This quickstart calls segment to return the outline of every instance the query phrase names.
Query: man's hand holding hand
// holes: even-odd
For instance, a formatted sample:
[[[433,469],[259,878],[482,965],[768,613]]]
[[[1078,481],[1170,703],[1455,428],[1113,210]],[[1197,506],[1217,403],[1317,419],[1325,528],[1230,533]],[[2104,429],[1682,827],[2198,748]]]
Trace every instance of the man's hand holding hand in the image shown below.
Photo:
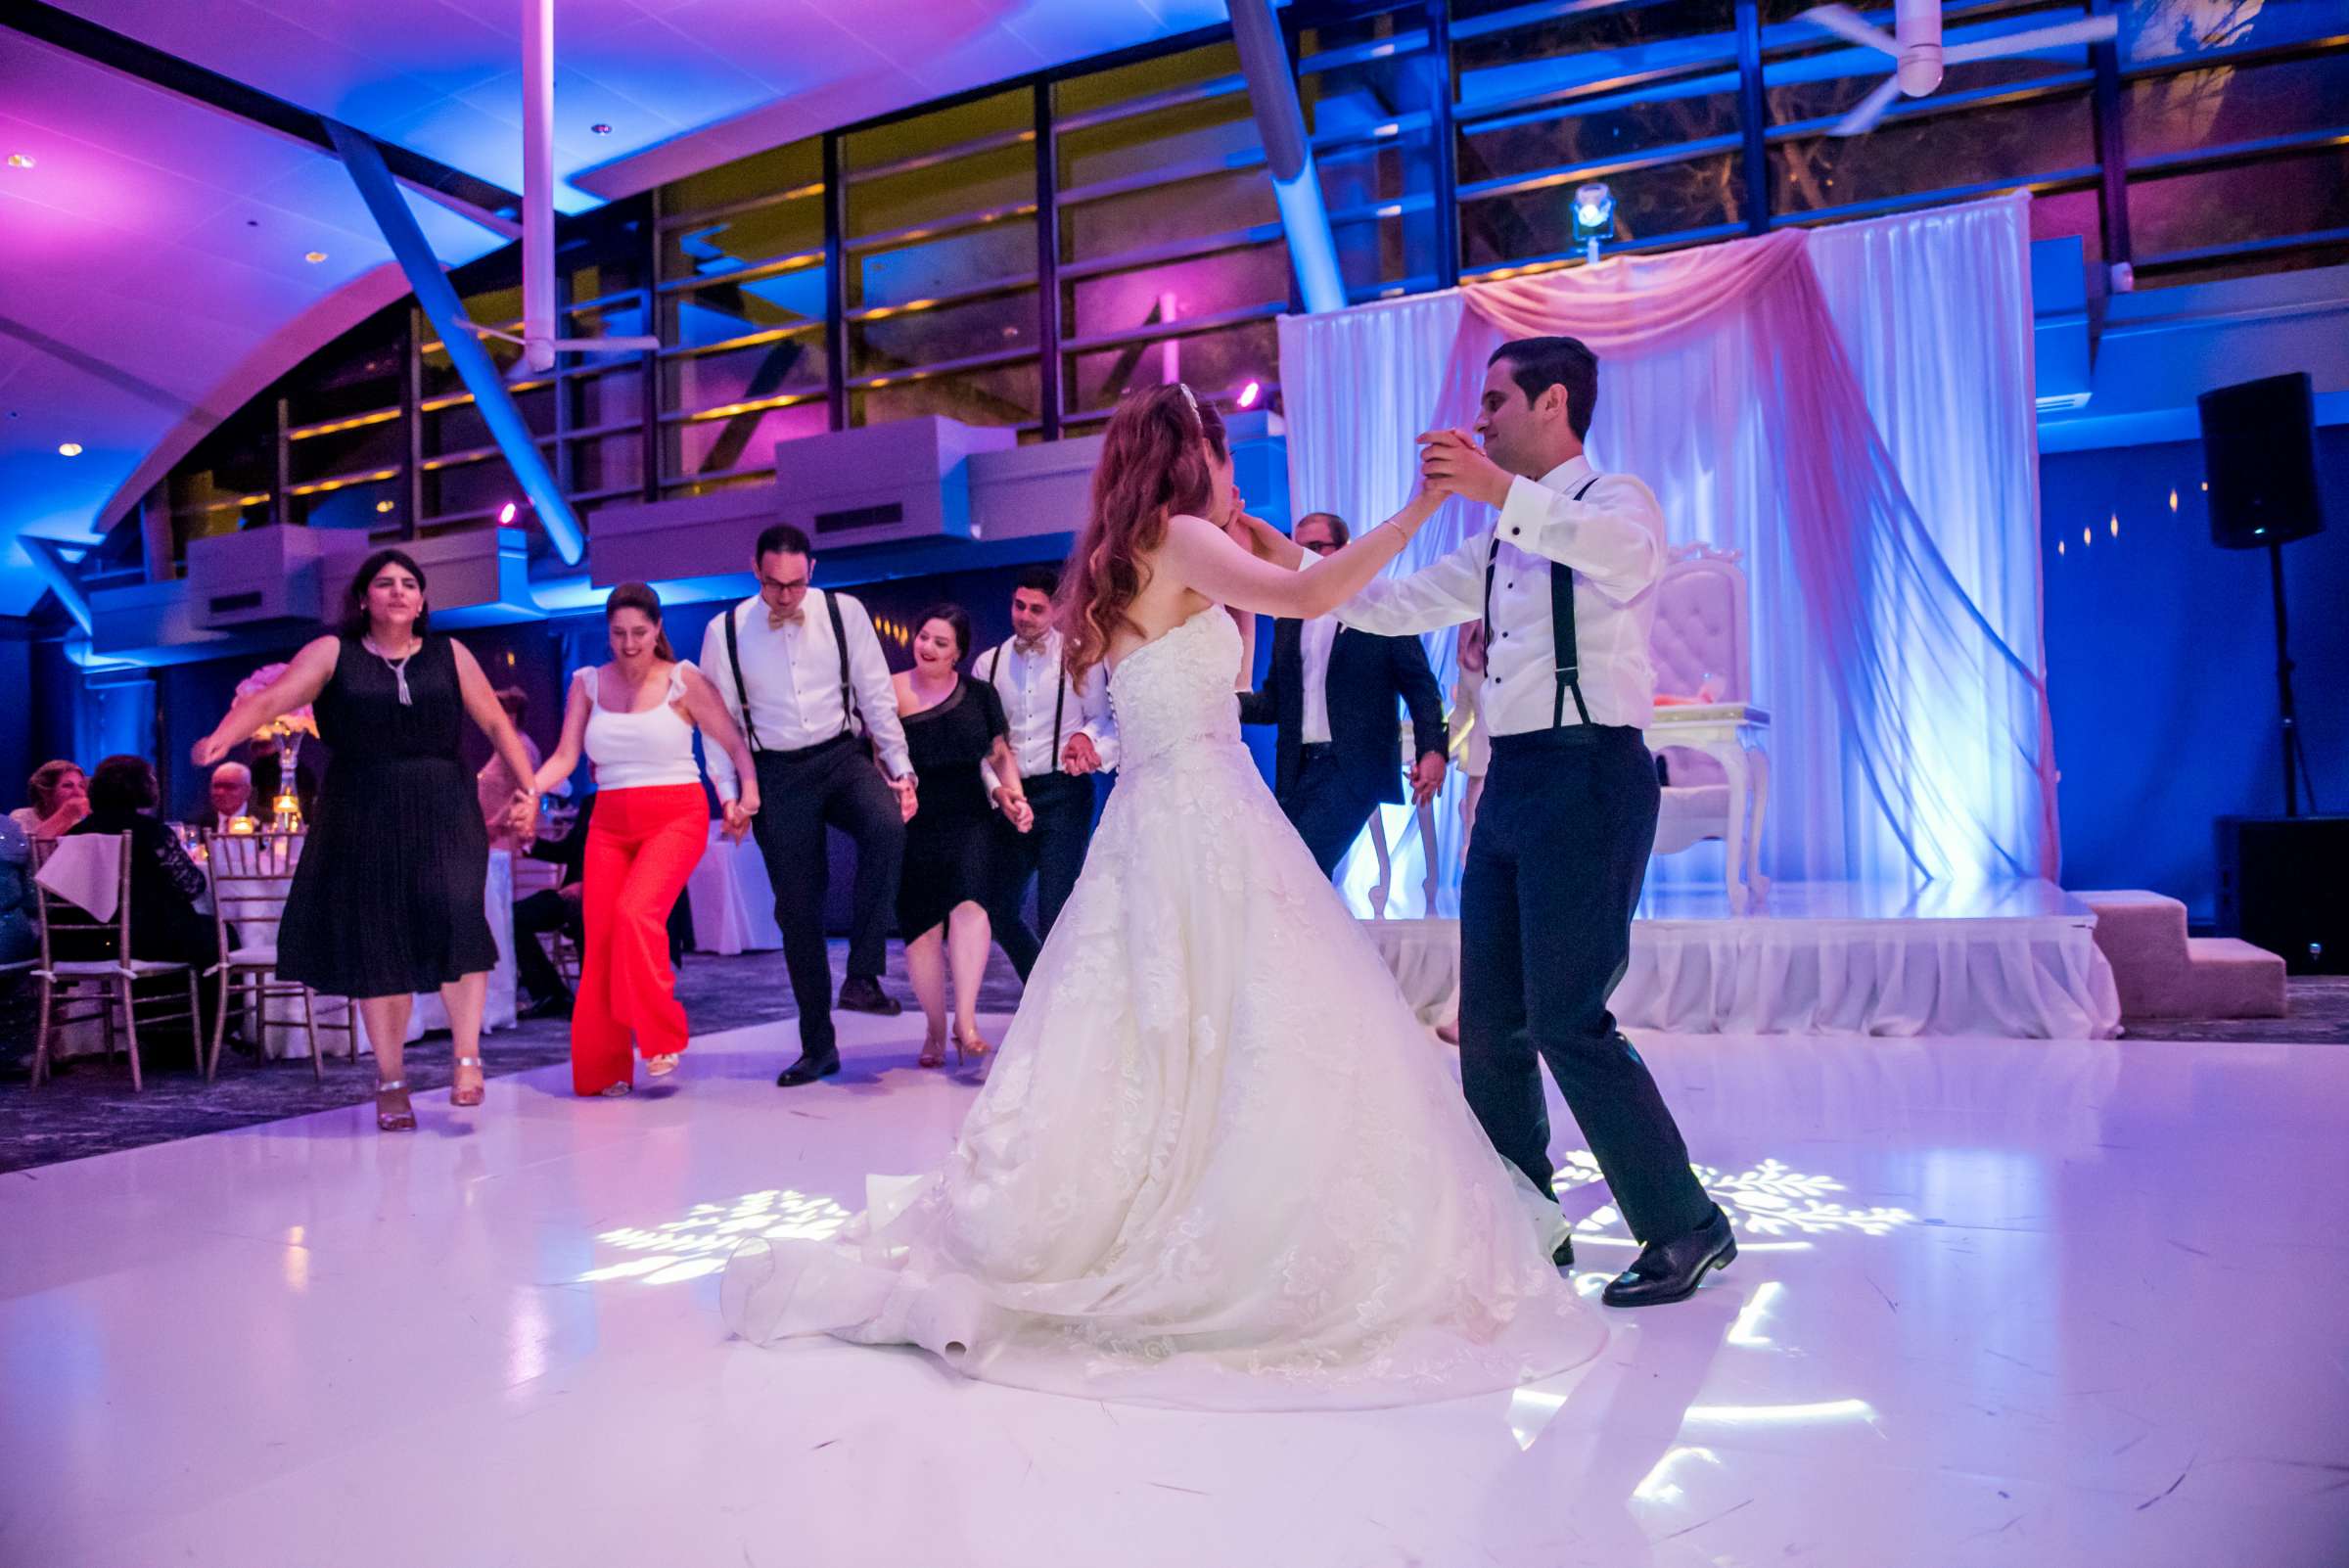
[[[1428,485],[1498,508],[1507,501],[1512,477],[1490,459],[1464,433],[1454,430],[1427,432],[1418,437],[1422,479]]]

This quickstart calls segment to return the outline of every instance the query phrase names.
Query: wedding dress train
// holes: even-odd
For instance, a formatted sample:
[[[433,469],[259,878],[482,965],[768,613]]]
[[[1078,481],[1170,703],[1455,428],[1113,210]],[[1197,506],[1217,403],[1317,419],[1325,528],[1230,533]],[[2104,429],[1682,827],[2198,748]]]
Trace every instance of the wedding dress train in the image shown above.
[[[1576,1365],[1597,1354],[1606,1330],[1548,1259],[1564,1227],[1556,1206],[1497,1155],[1465,1105],[1445,1054],[1408,1010],[1385,966],[1282,815],[1240,740],[1232,686],[1241,641],[1228,614],[1212,607],[1125,658],[1110,680],[1125,761],[1076,891],[1051,934],[992,1070],[943,1168],[920,1177],[871,1177],[867,1209],[831,1241],[748,1241],[729,1262],[720,1292],[728,1323],[757,1343],[805,1333],[927,1348],[961,1374],[1018,1386],[1100,1398],[1226,1409],[1395,1405],[1505,1388]]]

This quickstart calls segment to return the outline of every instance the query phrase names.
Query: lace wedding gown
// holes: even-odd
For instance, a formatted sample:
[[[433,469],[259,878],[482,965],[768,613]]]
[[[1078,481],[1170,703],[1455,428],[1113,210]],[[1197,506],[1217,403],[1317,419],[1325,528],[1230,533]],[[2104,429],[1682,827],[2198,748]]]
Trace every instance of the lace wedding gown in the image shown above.
[[[1548,1261],[1564,1225],[1556,1207],[1497,1156],[1467,1109],[1443,1053],[1409,1012],[1386,968],[1278,808],[1240,740],[1232,684],[1241,641],[1229,615],[1213,607],[1125,658],[1110,682],[1125,761],[1080,881],[1039,960],[990,1074],[943,1168],[923,1177],[870,1177],[867,1209],[831,1241],[747,1241],[727,1265],[720,1295],[730,1326],[757,1343],[804,1333],[923,1347],[972,1378],[1091,1397],[1204,1407],[1281,1408],[1406,1404],[1508,1387],[1576,1365],[1598,1352],[1606,1331]]]

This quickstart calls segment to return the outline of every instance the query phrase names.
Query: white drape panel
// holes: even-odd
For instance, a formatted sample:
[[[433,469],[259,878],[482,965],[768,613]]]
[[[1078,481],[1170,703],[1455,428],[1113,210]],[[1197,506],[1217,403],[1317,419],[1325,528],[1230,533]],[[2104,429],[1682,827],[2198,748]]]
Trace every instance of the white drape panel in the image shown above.
[[[1455,290],[1313,317],[1285,316],[1278,321],[1293,516],[1310,511],[1334,511],[1359,531],[1400,511],[1417,484],[1416,436],[1432,424],[1467,307]],[[1460,784],[1455,769],[1438,803],[1439,912],[1456,913]],[[1391,882],[1394,901],[1418,914],[1426,851],[1415,833],[1405,846],[1406,811],[1389,810],[1390,842],[1398,846]],[[1428,564],[1462,538],[1470,511],[1456,502],[1425,528],[1391,571],[1407,572]],[[1359,913],[1369,913],[1366,897],[1377,871],[1365,840],[1340,869],[1337,882]],[[1425,639],[1448,702],[1456,673],[1455,630],[1448,629]]]
[[[1889,219],[1821,228],[1813,235],[1810,258],[1877,424],[1917,512],[1953,574],[2000,637],[2034,669],[2044,670],[2034,336],[2030,282],[2028,197],[2017,196]],[[2015,703],[2015,688],[2001,685],[1951,694],[1920,682],[1910,692],[1912,709],[1932,723],[1965,728],[1977,743],[1964,758],[1972,769],[1958,789],[1984,804],[2027,868],[2027,846],[2045,845],[2052,866],[2056,834],[2051,796],[2043,798],[2027,771],[2008,765],[2002,738],[2032,728],[2041,715]]]
[[[2033,875],[2053,830],[2030,763],[2018,761],[2013,737],[2039,723],[2000,692],[1915,670],[1904,695],[1911,722],[1930,729],[1938,784],[1989,829],[1995,853],[1983,853],[1981,836],[1914,817],[1912,802],[1879,800],[1861,767],[1829,683],[1780,511],[1785,502],[1760,410],[1770,383],[1745,315],[1729,310],[1711,328],[1651,350],[1607,356],[1589,450],[1598,467],[1638,474],[1660,494],[1674,542],[1699,540],[1744,552],[1752,583],[1756,700],[1773,711],[1773,794],[1763,865],[1777,880],[1901,880],[1915,874],[1901,836],[1939,852],[1939,875]],[[2016,198],[1820,231],[1811,238],[1813,264],[1871,412],[1930,535],[1993,630],[2030,669],[2041,666],[2027,206]],[[1455,383],[1477,375],[1500,335],[1451,293],[1280,323],[1293,504],[1374,524],[1402,503],[1415,471],[1411,439],[1441,406],[1466,406]],[[1454,546],[1482,515],[1457,503],[1437,516],[1395,571],[1405,572]],[[1905,623],[1932,609],[1879,599],[1870,608],[1883,646],[1901,649]],[[1447,888],[1456,890],[1456,807],[1448,799],[1442,840]],[[1718,857],[1658,861],[1660,881],[1712,870]],[[1451,686],[1453,639],[1429,639],[1440,680]],[[1399,862],[1397,884],[1417,885]]]

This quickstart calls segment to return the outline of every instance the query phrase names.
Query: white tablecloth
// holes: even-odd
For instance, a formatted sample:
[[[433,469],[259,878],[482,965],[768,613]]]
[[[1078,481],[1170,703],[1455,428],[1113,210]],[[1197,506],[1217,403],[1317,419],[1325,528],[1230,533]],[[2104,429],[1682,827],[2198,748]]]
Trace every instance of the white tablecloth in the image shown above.
[[[739,846],[724,839],[721,823],[712,823],[709,848],[688,882],[696,950],[731,956],[749,950],[776,950],[782,946],[782,936],[773,914],[773,888],[755,839],[747,837]]]

